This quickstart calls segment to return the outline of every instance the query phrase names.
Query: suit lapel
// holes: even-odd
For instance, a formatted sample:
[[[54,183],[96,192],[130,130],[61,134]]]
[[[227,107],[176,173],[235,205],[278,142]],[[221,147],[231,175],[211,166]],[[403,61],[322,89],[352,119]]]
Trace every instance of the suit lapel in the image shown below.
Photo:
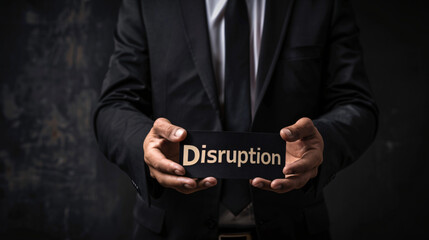
[[[268,85],[271,80],[274,69],[282,46],[284,41],[286,30],[293,5],[295,0],[267,0],[266,3],[264,25],[258,69],[257,80],[257,96],[255,106],[257,111],[265,93]]]
[[[185,33],[187,38],[189,48],[199,75],[202,81],[202,83],[207,93],[211,103],[216,110],[219,110],[219,106],[218,97],[212,64],[211,51],[208,29],[206,14],[205,1],[201,0],[194,1],[192,0],[180,0]]]

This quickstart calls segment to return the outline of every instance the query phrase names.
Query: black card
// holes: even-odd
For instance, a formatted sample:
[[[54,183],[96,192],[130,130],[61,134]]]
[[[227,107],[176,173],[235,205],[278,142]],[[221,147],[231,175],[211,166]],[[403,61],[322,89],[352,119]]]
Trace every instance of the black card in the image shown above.
[[[186,171],[186,176],[200,178],[211,176],[222,179],[251,179],[257,177],[268,179],[284,178],[282,171],[285,165],[285,150],[286,146],[285,142],[278,133],[218,132],[192,131],[187,131],[187,137],[180,145],[180,162],[184,167]]]

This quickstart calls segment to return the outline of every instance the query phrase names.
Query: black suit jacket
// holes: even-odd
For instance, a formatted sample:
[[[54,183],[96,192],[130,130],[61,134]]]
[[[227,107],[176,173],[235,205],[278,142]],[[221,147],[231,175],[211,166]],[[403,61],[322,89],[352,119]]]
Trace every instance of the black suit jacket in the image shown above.
[[[94,117],[94,127],[99,144],[106,157],[121,167],[130,177],[138,192],[134,215],[137,221],[139,234],[147,239],[216,239],[220,186],[185,196],[171,189],[164,189],[150,177],[144,159],[142,144],[156,117],[165,117],[175,124],[190,130],[222,131],[217,91],[212,66],[204,0],[124,0],[115,34],[115,51],[110,62],[110,67],[103,84],[101,96]],[[325,142],[324,161],[316,178],[310,181],[304,189],[281,194],[251,188],[258,233],[262,239],[275,239],[279,236],[290,239],[304,239],[308,236],[326,231],[329,225],[326,209],[321,191],[337,172],[358,158],[374,138],[377,124],[377,110],[371,95],[368,81],[363,67],[357,27],[348,0],[267,0],[265,18],[257,80],[256,112],[251,129],[255,132],[276,132],[304,116],[313,119]]]

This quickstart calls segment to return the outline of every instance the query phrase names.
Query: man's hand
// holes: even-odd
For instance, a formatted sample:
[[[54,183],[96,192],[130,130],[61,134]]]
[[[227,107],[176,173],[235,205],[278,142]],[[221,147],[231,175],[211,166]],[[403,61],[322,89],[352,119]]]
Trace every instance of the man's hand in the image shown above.
[[[149,168],[151,177],[156,179],[161,185],[167,188],[172,188],[182,193],[188,194],[214,186],[217,184],[217,180],[213,177],[209,177],[199,180],[184,177],[185,169],[179,163],[179,142],[183,141],[186,137],[186,132],[183,128],[173,125],[166,118],[159,118],[154,123],[153,127],[146,137],[143,144],[144,154],[144,159]]]
[[[276,179],[271,181],[261,178],[256,178],[250,181],[252,186],[279,193],[284,193],[292,190],[301,188],[312,178],[316,177],[318,172],[318,166],[323,162],[323,154],[324,144],[323,139],[319,132],[309,118],[301,118],[293,125],[283,128],[280,132],[281,137],[286,141],[286,165],[283,170],[285,177],[284,179]]]

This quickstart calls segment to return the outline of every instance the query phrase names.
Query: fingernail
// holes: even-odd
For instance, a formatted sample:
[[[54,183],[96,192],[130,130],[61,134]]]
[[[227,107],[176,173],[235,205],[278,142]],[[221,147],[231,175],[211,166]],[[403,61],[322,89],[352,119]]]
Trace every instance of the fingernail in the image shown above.
[[[194,188],[192,186],[188,184],[184,184],[184,187],[190,189]]]
[[[185,130],[180,128],[176,130],[174,134],[175,137],[181,137],[183,135],[184,131]]]
[[[183,171],[177,169],[173,171],[176,173],[174,174],[179,175],[184,175]]]
[[[263,184],[261,183],[259,183],[257,184],[256,185],[257,188],[262,188],[263,186]]]
[[[277,190],[282,188],[282,185],[277,185],[272,188]]]
[[[287,129],[283,129],[283,133],[287,135],[288,137],[292,137],[292,133],[289,129],[285,128]]]
[[[206,182],[204,183],[205,187],[209,187],[213,186],[213,183],[209,182]]]

